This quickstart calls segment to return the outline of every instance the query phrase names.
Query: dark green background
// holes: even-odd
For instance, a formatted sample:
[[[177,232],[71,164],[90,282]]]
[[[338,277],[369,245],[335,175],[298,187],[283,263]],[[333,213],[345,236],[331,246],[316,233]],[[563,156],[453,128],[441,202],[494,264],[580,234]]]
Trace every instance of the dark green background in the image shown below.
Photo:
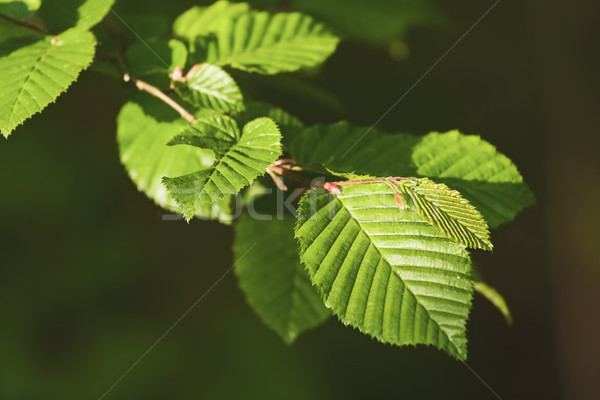
[[[245,301],[231,273],[108,394],[105,399],[232,398],[282,399],[421,398],[491,399],[495,397],[469,368],[503,398],[592,399],[600,392],[600,320],[600,271],[597,241],[599,181],[598,139],[598,1],[503,1],[381,121],[379,128],[418,133],[456,129],[484,137],[515,161],[538,198],[538,204],[493,234],[495,253],[474,255],[484,275],[506,296],[516,321],[509,329],[495,309],[478,295],[470,318],[468,367],[431,348],[398,348],[380,344],[332,319],[288,347],[258,320]],[[122,82],[88,70],[67,93],[0,144],[0,399],[98,399],[233,263],[231,252],[231,229],[213,222],[162,221],[163,212],[135,188],[120,165],[115,137],[115,117],[128,92]],[[385,51],[345,42],[324,67],[317,82],[339,95],[352,123],[371,125],[493,4],[487,1],[438,1],[453,26],[444,30],[415,29],[407,37],[411,56],[403,62],[393,61]],[[195,3],[171,0],[167,2],[125,1],[117,9],[129,16],[146,9],[174,17]],[[330,121],[341,117],[312,102],[281,100],[289,110],[315,121]]]

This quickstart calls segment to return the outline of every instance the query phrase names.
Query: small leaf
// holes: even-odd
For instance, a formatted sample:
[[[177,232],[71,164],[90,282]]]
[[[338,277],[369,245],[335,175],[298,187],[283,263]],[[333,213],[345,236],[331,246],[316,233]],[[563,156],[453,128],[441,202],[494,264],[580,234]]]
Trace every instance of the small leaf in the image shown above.
[[[388,185],[381,183],[361,183],[342,187],[339,194],[333,196],[322,189],[313,189],[301,199],[296,236],[301,244],[301,260],[308,268],[311,280],[319,289],[325,303],[345,324],[349,324],[383,342],[398,345],[428,344],[436,347],[461,360],[466,358],[466,322],[471,305],[473,289],[470,276],[471,264],[465,246],[451,240],[411,207],[400,209],[397,205],[395,194]]]
[[[491,251],[493,246],[490,240],[490,234],[486,223],[479,211],[474,207],[456,191],[449,189],[445,184],[437,184],[426,178],[415,178],[409,181],[404,181],[398,185],[403,193],[412,200],[411,205],[415,206],[417,211],[446,234],[450,238],[471,248],[479,248]]]
[[[39,10],[36,14],[36,18],[39,18],[44,26],[52,32],[59,32],[73,27],[77,27],[83,30],[88,30],[100,22],[110,10],[115,0],[44,0]]]
[[[210,112],[203,112],[197,116],[197,122],[193,125],[187,125],[184,130],[169,141],[168,145],[186,144],[211,151],[217,159],[223,157],[229,150],[240,135],[237,123],[229,117]]]
[[[193,70],[192,75],[187,77],[187,83],[177,83],[176,88],[181,96],[189,102],[200,107],[208,107],[219,112],[238,112],[244,109],[242,93],[236,83],[230,75],[222,69],[214,65],[206,64],[201,64]]]
[[[14,39],[0,43],[0,74],[3,78],[2,96],[0,96],[0,131],[6,137],[19,125],[28,118],[44,109],[47,105],[51,103],[75,81],[81,71],[89,66],[94,55],[95,39],[90,32],[73,29],[56,36],[37,39],[31,37]]]
[[[295,219],[289,215],[282,219],[262,220],[254,219],[245,213],[235,225],[234,259],[239,260],[234,267],[240,285],[249,303],[263,321],[279,335],[287,343],[292,343],[299,334],[323,322],[330,316],[330,312],[324,306],[316,290],[312,285],[304,268],[300,263],[297,244],[293,238]]]
[[[176,176],[192,172],[210,166],[214,161],[214,157],[210,151],[188,146],[167,146],[166,142],[188,125],[179,115],[154,98],[144,95],[143,101],[126,103],[120,111],[117,121],[117,137],[121,162],[125,167],[130,177],[140,191],[144,193],[158,205],[167,210],[173,212],[178,211],[178,207],[174,200],[168,198],[166,189],[162,184],[162,177],[172,175]],[[196,210],[196,217],[216,219],[228,224],[231,219],[229,208],[229,199],[225,198],[217,203],[211,204]]]
[[[12,18],[19,20],[23,20],[31,18],[41,5],[41,0],[0,0],[0,13]]]
[[[194,62],[200,63],[205,62],[221,66],[228,65],[238,69],[265,74],[273,74],[281,72],[289,72],[308,67],[313,67],[323,62],[336,48],[338,40],[323,24],[316,22],[308,16],[298,13],[280,13],[273,15],[266,12],[252,12],[242,14],[234,19],[226,19],[222,20],[214,35],[198,38]]]
[[[210,150],[222,156],[215,160],[215,164],[208,168],[185,175],[172,178],[164,178],[163,181],[173,199],[178,203],[185,218],[189,220],[198,209],[219,200],[228,195],[235,195],[243,188],[265,173],[268,166],[276,160],[281,153],[280,134],[276,125],[270,118],[258,118],[245,125],[240,138],[231,141],[229,149],[225,152],[220,148],[210,146],[213,145],[206,140],[203,144]],[[202,127],[197,124],[192,128],[198,130],[197,136],[208,135],[201,131]]]

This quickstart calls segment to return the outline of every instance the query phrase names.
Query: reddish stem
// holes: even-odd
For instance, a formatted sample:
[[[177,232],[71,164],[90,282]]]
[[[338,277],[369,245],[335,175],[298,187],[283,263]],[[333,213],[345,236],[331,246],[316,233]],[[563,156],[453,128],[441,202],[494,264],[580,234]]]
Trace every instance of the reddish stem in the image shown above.
[[[408,181],[412,181],[411,179],[402,177],[390,177],[386,178],[373,178],[365,179],[351,180],[345,181],[331,182],[332,185],[339,186],[355,184],[366,183],[374,183],[378,182],[383,183],[389,183],[387,182],[391,180]]]
[[[280,166],[284,164],[296,164],[295,160],[290,158],[286,158],[288,159],[280,159],[275,161],[273,165]]]
[[[334,195],[341,193],[341,192],[338,186],[350,185],[354,184],[367,183],[384,183],[388,185],[393,191],[396,204],[399,209],[402,210],[404,209],[404,202],[403,198],[396,185],[394,181],[413,181],[409,178],[397,177],[389,177],[387,178],[375,178],[352,180],[335,182],[331,182],[325,183],[323,187],[327,190]]]
[[[267,168],[267,172],[272,178],[278,188],[285,191],[287,188],[278,178],[278,176],[284,176],[301,183],[308,187],[323,187],[334,195],[341,193],[339,186],[341,186],[364,183],[386,183],[393,191],[396,204],[400,210],[404,209],[404,203],[403,198],[394,182],[401,181],[413,181],[409,178],[400,177],[372,178],[332,182],[314,182],[292,172],[292,170],[301,169],[297,167],[291,167],[296,161],[292,159],[281,159],[276,161]]]

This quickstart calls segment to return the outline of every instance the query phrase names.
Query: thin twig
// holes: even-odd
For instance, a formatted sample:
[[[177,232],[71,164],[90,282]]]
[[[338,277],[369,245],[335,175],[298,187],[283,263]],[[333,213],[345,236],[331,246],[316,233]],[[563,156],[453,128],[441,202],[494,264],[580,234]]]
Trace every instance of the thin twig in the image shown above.
[[[179,104],[168,96],[158,88],[148,83],[132,77],[128,72],[123,75],[123,81],[133,83],[139,90],[144,91],[152,95],[161,100],[171,107],[176,111],[185,119],[189,122],[193,124],[196,122],[196,118],[189,112]]]
[[[279,175],[276,174],[272,171],[268,167],[266,171],[268,174],[272,179],[277,188],[282,191],[287,191],[288,189],[286,185],[282,182],[282,180]]]
[[[117,49],[111,56],[114,61],[122,72],[124,81],[133,83],[139,90],[144,91],[156,97],[168,105],[180,114],[184,119],[193,124],[196,122],[196,118],[188,111],[174,100],[167,95],[158,88],[148,83],[136,78],[131,75],[124,59],[121,51]],[[114,36],[116,41],[120,43],[122,38],[117,34],[116,29],[107,22],[105,22],[108,32]]]
[[[268,170],[277,175],[284,176],[288,178],[303,184],[308,187],[312,186],[312,181],[304,177],[299,175],[292,172],[288,169],[279,166],[273,165],[268,166]]]
[[[47,30],[47,29],[33,21],[27,20],[22,21],[15,19],[3,14],[0,14],[0,18],[1,18],[7,21],[20,26],[40,33],[46,34],[50,33]]]
[[[391,187],[394,191],[395,198],[399,208],[403,208],[402,200],[400,194],[395,187],[394,183],[397,181],[413,181],[409,178],[399,177],[375,178],[371,178],[332,182],[326,182],[312,181],[291,171],[301,170],[301,168],[296,169],[293,165],[295,164],[295,160],[291,159],[279,159],[267,168],[268,173],[273,179],[277,186],[282,190],[288,190],[281,188],[286,186],[276,178],[280,176],[289,178],[302,184],[307,188],[314,187],[322,187],[334,194],[340,193],[338,186],[366,183],[384,183]]]

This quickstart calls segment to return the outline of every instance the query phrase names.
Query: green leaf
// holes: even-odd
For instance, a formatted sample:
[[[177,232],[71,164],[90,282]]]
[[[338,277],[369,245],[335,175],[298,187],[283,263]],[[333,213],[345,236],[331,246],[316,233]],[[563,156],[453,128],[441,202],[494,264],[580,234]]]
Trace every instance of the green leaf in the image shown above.
[[[510,326],[513,322],[513,318],[509,308],[503,296],[494,288],[484,281],[482,277],[477,268],[473,268],[472,276],[474,283],[474,289],[488,300],[498,309],[505,319],[507,324]]]
[[[206,62],[221,66],[228,65],[238,69],[265,74],[273,74],[281,72],[290,72],[302,68],[315,66],[323,62],[336,48],[338,41],[323,24],[314,21],[311,17],[298,13],[280,13],[273,15],[266,12],[249,12],[241,15],[234,19],[225,19],[221,21],[214,35],[199,38],[196,49],[195,62]]]
[[[193,125],[186,125],[186,128],[168,142],[168,145],[186,144],[211,151],[217,159],[222,157],[228,152],[234,141],[241,137],[236,121],[226,115],[222,115],[206,110],[197,115],[197,122]]]
[[[363,175],[407,177],[413,176],[430,178],[460,192],[483,216],[491,228],[512,220],[520,211],[534,203],[534,197],[514,164],[490,144],[478,136],[464,135],[456,131],[444,133],[431,133],[422,137],[405,134],[386,135],[376,129],[352,126],[344,122],[334,124],[313,126],[283,143],[296,161],[318,172],[334,171],[341,174],[352,173]]]
[[[125,59],[132,74],[137,77],[145,76],[151,74],[162,74],[166,75],[178,66],[185,66],[188,54],[186,47],[183,43],[174,39],[168,41],[158,40],[151,40],[146,44],[138,41],[128,48],[125,54]]]
[[[364,183],[341,187],[341,193],[333,196],[321,189],[311,190],[301,200],[296,235],[301,245],[301,260],[307,266],[311,280],[319,289],[326,305],[346,324],[351,325],[383,342],[398,345],[410,345],[423,344],[432,345],[459,359],[465,359],[467,355],[465,325],[471,305],[473,289],[470,277],[471,265],[465,246],[451,240],[411,207],[400,209],[397,205],[394,193],[388,185],[381,183]]]
[[[490,227],[495,227],[511,220],[522,210],[535,202],[535,198],[523,179],[517,168],[511,160],[499,152],[490,144],[479,137],[462,135],[457,130],[446,133],[431,133],[425,136],[413,150],[412,159],[416,167],[417,175],[433,177],[438,181],[442,181],[463,194],[485,217]]]
[[[216,32],[221,23],[226,19],[232,19],[247,13],[250,9],[248,3],[230,3],[227,1],[218,1],[207,7],[193,7],[178,17],[174,22],[173,29],[176,36],[186,39],[192,44],[198,36],[202,36]]]
[[[456,191],[449,189],[445,184],[438,184],[426,178],[415,178],[409,181],[404,181],[397,186],[401,189],[401,193],[405,194],[411,201],[409,206],[414,206],[417,212],[428,219],[430,223],[442,230],[448,237],[471,248],[478,248],[491,251],[492,247],[488,226],[479,211],[474,207]]]
[[[216,139],[228,141],[229,148],[226,152],[206,140],[199,143],[219,156],[211,167],[178,177],[162,179],[173,199],[178,203],[185,218],[189,220],[199,208],[215,202],[228,195],[235,195],[243,188],[265,173],[268,166],[276,160],[281,153],[280,134],[276,125],[270,118],[257,118],[245,125],[239,139],[229,139],[224,135]],[[205,137],[210,135],[202,128],[207,121],[201,121],[189,129],[196,132],[185,131],[185,135]],[[223,125],[219,123],[213,125]]]
[[[406,134],[386,135],[375,128],[355,127],[346,122],[339,122],[334,124],[324,125],[315,125],[306,129],[298,135],[283,143],[297,162],[318,172],[326,172],[327,169],[341,173],[355,173],[361,175],[386,176],[416,176],[416,172],[412,166],[411,156],[412,148],[420,141],[418,137]]]
[[[19,125],[28,118],[44,109],[47,105],[51,103],[75,81],[82,70],[88,67],[92,60],[94,54],[95,40],[91,33],[74,28],[54,37],[45,37],[37,40],[32,37],[13,39],[0,43],[0,74],[3,78],[2,96],[0,96],[0,131],[6,137]]]
[[[41,0],[0,0],[0,13],[12,18],[19,20],[24,20],[32,17],[35,12],[37,11],[41,4]]]
[[[293,342],[298,335],[304,331],[312,328],[323,322],[330,316],[330,312],[326,309],[299,260],[298,248],[293,236],[295,219],[289,215],[283,219],[263,220],[254,219],[245,213],[235,225],[235,238],[233,247],[234,259],[238,260],[235,266],[235,271],[242,289],[249,303],[262,320],[279,335],[287,343]]]
[[[170,211],[178,211],[178,205],[168,197],[166,189],[162,184],[162,178],[169,175],[174,176],[186,174],[212,165],[214,158],[210,151],[204,150],[189,146],[166,146],[167,142],[189,124],[182,119],[173,111],[157,100],[144,94],[144,102],[129,102],[124,105],[119,114],[117,121],[117,137],[121,162],[125,167],[130,177],[138,189],[160,206]],[[219,202],[202,207],[196,210],[196,217],[217,219],[228,224],[231,220],[229,209],[229,199],[225,198]]]
[[[238,112],[244,109],[242,93],[234,80],[229,74],[219,67],[209,64],[199,64],[193,71],[185,83],[177,83],[176,88],[181,96],[189,102],[200,107],[208,107],[216,111],[223,112]]]
[[[36,14],[36,18],[39,18],[44,26],[52,32],[60,32],[72,27],[77,27],[86,30],[91,28],[100,22],[110,10],[115,0],[44,0],[39,10]]]

